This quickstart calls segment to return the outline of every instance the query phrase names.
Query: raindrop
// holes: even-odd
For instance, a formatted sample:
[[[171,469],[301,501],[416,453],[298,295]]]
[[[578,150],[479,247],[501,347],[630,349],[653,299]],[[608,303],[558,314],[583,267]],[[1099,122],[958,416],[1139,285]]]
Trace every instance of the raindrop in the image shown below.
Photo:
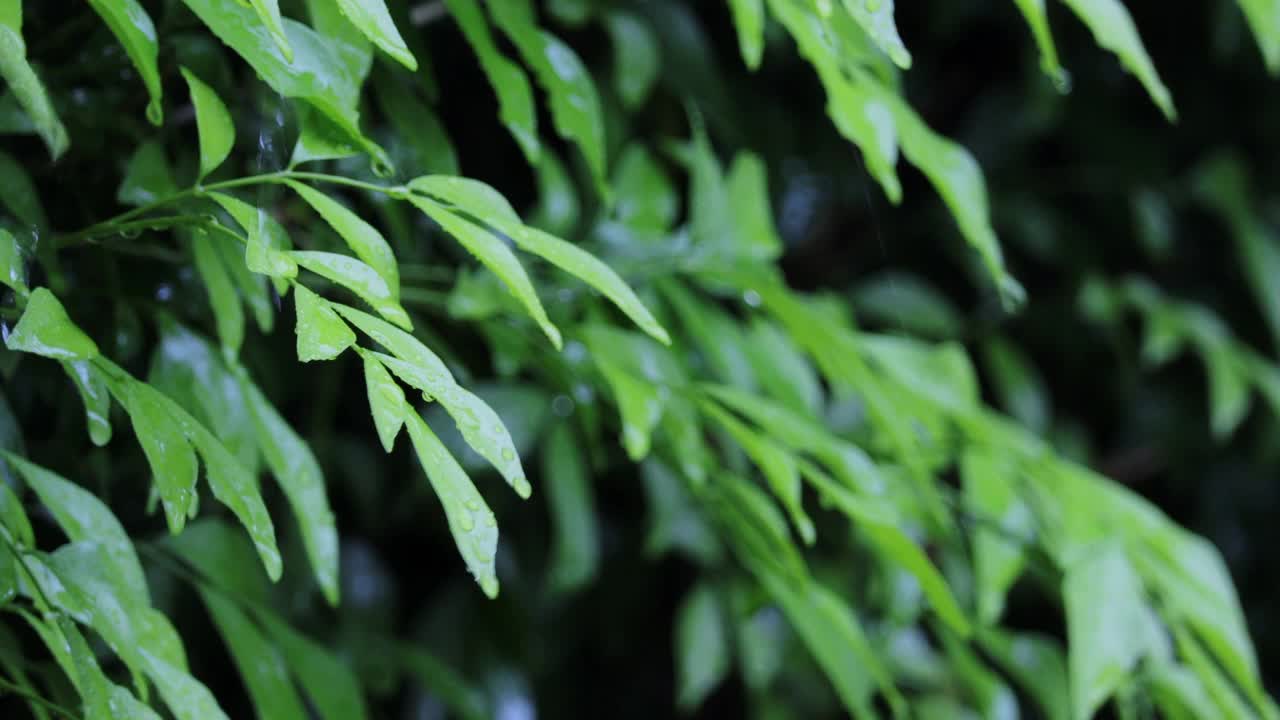
[[[135,239],[139,237],[142,231],[141,228],[133,227],[135,228],[125,228],[120,230],[119,234],[122,238],[129,239]]]
[[[166,302],[172,298],[174,293],[172,285],[167,284],[161,284],[156,291],[156,297],[159,301]]]
[[[467,501],[466,506],[470,511],[476,512],[480,511],[481,507],[480,503],[477,499],[474,499]]]
[[[475,525],[470,513],[462,513],[459,518],[459,525],[464,532],[470,532],[474,529]]]
[[[407,186],[401,185],[386,188],[386,194],[393,199],[402,200],[408,200],[411,196],[411,191]]]
[[[753,308],[757,308],[761,306],[762,302],[762,298],[758,292],[754,290],[748,289],[743,292],[742,298],[744,303]]]
[[[502,448],[501,455],[502,459],[509,462],[515,460],[515,455],[514,451],[510,448]]]
[[[562,394],[556,396],[552,401],[551,405],[553,413],[559,417],[568,417],[573,413],[575,406],[574,401],[566,395]]]
[[[493,513],[488,513],[485,517],[484,522],[485,526],[489,528],[496,527],[496,519]]]

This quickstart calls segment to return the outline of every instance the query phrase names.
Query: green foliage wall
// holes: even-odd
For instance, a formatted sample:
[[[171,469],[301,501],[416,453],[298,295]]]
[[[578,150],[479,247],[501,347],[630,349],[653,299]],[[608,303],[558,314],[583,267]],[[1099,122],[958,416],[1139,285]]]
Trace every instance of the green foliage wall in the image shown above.
[[[848,143],[826,161],[870,177],[866,200],[940,209],[929,231],[961,258],[963,282],[1002,318],[1037,311],[1036,285],[1020,282],[995,231],[1001,215],[973,153],[934,129],[908,97],[923,50],[903,41],[892,0],[733,0],[729,3],[331,0],[90,0],[88,6],[0,0],[0,131],[0,254],[5,350],[0,351],[0,708],[37,717],[364,718],[411,712],[417,702],[462,717],[488,717],[537,700],[549,715],[580,713],[562,656],[597,640],[541,634],[546,617],[592,604],[607,616],[646,592],[678,595],[660,630],[673,644],[671,703],[689,713],[731,690],[752,716],[959,717],[1276,717],[1227,565],[1214,545],[1173,522],[1155,504],[1099,472],[1055,430],[1037,366],[998,331],[966,344],[960,314],[919,277],[892,273],[846,288],[798,289],[786,267],[788,208],[770,152],[745,142],[759,118],[734,116],[703,21],[713,17],[753,77],[802,61],[828,117],[795,112],[788,122],[830,125]],[[1145,325],[1141,359],[1159,366],[1189,347],[1208,371],[1204,433],[1225,441],[1243,425],[1254,396],[1280,411],[1280,369],[1211,310],[1139,277],[1109,278],[1090,266],[1073,290],[1080,317],[1122,336],[1135,316]],[[1057,94],[1070,86],[1049,21],[1088,31],[1090,63],[1101,57],[1172,122],[1178,106],[1120,0],[1063,0],[1061,12],[1021,0],[980,11],[1026,19],[1040,85]],[[1252,207],[1242,162],[1225,154],[1199,164],[1193,196],[1229,227],[1267,330],[1280,337],[1278,243]],[[1247,22],[1270,72],[1280,71],[1280,1],[1242,1],[1230,17]],[[1156,254],[1168,210],[1159,192],[1134,198]],[[662,589],[630,580],[655,562],[678,563],[680,584]],[[1009,610],[1029,599],[1039,618],[1030,625]]]

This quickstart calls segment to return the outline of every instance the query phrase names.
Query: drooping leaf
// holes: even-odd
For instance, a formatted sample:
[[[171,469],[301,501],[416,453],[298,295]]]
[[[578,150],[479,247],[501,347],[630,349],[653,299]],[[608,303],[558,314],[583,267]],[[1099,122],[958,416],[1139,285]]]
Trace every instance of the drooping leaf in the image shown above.
[[[1029,510],[1018,497],[1015,486],[1017,468],[996,452],[973,449],[963,455],[961,465],[965,504],[983,522],[973,533],[974,568],[978,617],[983,623],[994,624],[1003,611],[1006,592],[1019,575],[1024,565],[1023,544],[1031,539],[1033,521]]]
[[[368,715],[358,682],[352,671],[326,649],[296,631],[288,624],[272,613],[260,609],[255,614],[291,672],[296,678],[322,720],[364,720]]]
[[[210,197],[222,207],[246,232],[246,244],[244,262],[250,271],[276,278],[292,278],[297,276],[297,264],[288,254],[289,243],[287,235],[279,223],[266,212],[234,197],[220,193],[209,193]]]
[[[283,490],[300,529],[305,549],[318,583],[330,605],[338,603],[338,537],[334,517],[328,501],[323,473],[310,447],[289,425],[245,374],[241,374],[241,381],[253,418],[261,450],[268,466]]]
[[[1014,0],[1015,4],[1024,16],[1031,30],[1040,53],[1042,71],[1057,82],[1061,83],[1066,80],[1059,62],[1051,31],[1048,22],[1044,0]]]
[[[651,153],[643,145],[631,144],[623,150],[614,169],[613,185],[615,196],[613,211],[620,222],[632,227],[662,231],[669,229],[679,209],[679,199],[668,177]]]
[[[27,547],[33,547],[35,543],[33,530],[21,502],[17,496],[7,485],[3,485],[4,490],[0,492],[0,524],[18,544]],[[0,451],[6,459],[12,460],[19,457],[6,451]],[[4,555],[8,558],[12,557],[6,548]]]
[[[351,23],[375,44],[411,71],[416,71],[418,67],[417,61],[406,45],[390,15],[383,0],[338,0],[338,6]]]
[[[537,131],[537,117],[531,85],[525,72],[498,50],[477,0],[445,0],[450,14],[458,24],[475,54],[498,98],[500,119],[517,142],[529,163],[536,166],[540,155],[540,144]]]
[[[392,353],[395,357],[378,354],[378,359],[390,370],[406,382],[439,402],[453,419],[465,441],[500,472],[509,485],[523,498],[529,497],[531,490],[509,431],[491,407],[472,393],[460,387],[439,357],[414,337],[384,321],[345,305],[335,304],[334,308],[348,321]]]
[[[1074,717],[1083,720],[1090,717],[1116,690],[1146,649],[1145,632],[1148,611],[1142,599],[1142,587],[1123,551],[1117,544],[1108,544],[1076,560],[1066,571],[1063,588],[1069,643],[1069,674]],[[1098,588],[1106,588],[1107,603],[1096,603]]]
[[[511,40],[548,95],[553,123],[560,136],[575,143],[583,154],[601,196],[607,199],[609,195],[606,172],[604,126],[599,99],[590,75],[581,60],[571,48],[536,25],[534,8],[528,0],[491,0],[488,6],[495,23]]]
[[[320,34],[339,42],[334,44],[342,59],[351,70],[354,76],[362,81],[367,78],[372,67],[374,58],[374,46],[362,30],[356,27],[340,6],[339,0],[305,0],[310,19],[310,26]]]
[[[181,72],[188,85],[195,110],[200,151],[200,180],[210,174],[226,159],[232,148],[235,138],[235,128],[229,112],[217,94],[197,76],[185,67],[180,67]]]
[[[219,339],[226,353],[232,357],[237,355],[243,342],[245,327],[244,312],[230,274],[214,244],[214,240],[205,233],[195,235],[192,239],[192,249],[196,267],[210,300]]]
[[[445,126],[435,111],[418,97],[410,84],[388,73],[379,73],[374,76],[374,87],[379,107],[396,132],[403,147],[396,159],[401,171],[406,175],[433,173],[457,174],[459,165],[456,151]]]
[[[136,0],[90,0],[90,5],[106,23],[123,47],[141,77],[150,97],[146,112],[149,121],[158,127],[163,121],[163,109],[161,103],[163,92],[158,64],[158,49],[156,32],[150,16]]]
[[[184,433],[180,420],[170,411],[172,403],[150,385],[130,379],[112,387],[117,399],[129,414],[133,429],[148,461],[164,509],[170,532],[177,534],[183,529],[188,514],[196,501],[196,487],[198,468],[196,453]]]
[[[298,265],[348,289],[364,300],[386,319],[405,329],[412,329],[412,323],[407,314],[396,299],[386,281],[373,268],[361,261],[341,254],[316,251],[291,251],[287,256]]]
[[[29,291],[26,284],[26,267],[22,255],[22,251],[13,235],[0,227],[0,283],[12,289],[20,295],[26,295]]]
[[[905,70],[911,67],[912,59],[900,37],[894,21],[894,0],[843,0],[844,7],[878,47],[885,52],[896,65]]]
[[[390,453],[403,422],[403,416],[405,405],[405,394],[373,352],[361,351],[367,394],[372,415],[379,439],[386,452]]]
[[[525,271],[514,254],[504,242],[487,231],[428,199],[414,196],[410,201],[425,213],[501,279],[551,341],[558,350],[562,346],[562,340],[559,331],[551,322]]]
[[[57,115],[44,86],[26,58],[27,49],[22,34],[22,10],[20,0],[3,0],[6,6],[0,14],[0,74],[31,120],[55,162],[69,146],[68,135]]]
[[[46,288],[36,288],[30,293],[25,310],[19,321],[5,339],[5,345],[9,350],[30,353],[57,360],[91,360],[99,354],[95,343],[72,322],[59,300]]]
[[[341,319],[326,300],[300,284],[295,287],[294,295],[296,318],[297,356],[300,361],[327,360],[335,358],[356,341],[355,334]]]
[[[774,399],[801,414],[816,417],[820,414],[823,403],[823,391],[815,369],[794,344],[774,323],[759,319],[754,319],[747,335],[746,353],[751,363],[754,375],[765,392]]]
[[[1280,4],[1274,0],[1239,0],[1239,4],[1253,32],[1255,39],[1261,50],[1268,69],[1273,76],[1280,72],[1280,35],[1276,31],[1277,24],[1280,19]]]
[[[572,244],[535,228],[525,227],[513,238],[521,249],[539,256],[556,266],[582,280],[605,296],[641,329],[665,345],[670,345],[671,341],[667,331],[662,327],[632,290],[617,274],[613,269],[593,255]]]
[[[200,595],[229,651],[252,702],[259,720],[305,720],[308,716],[289,676],[288,668],[279,650],[267,640],[245,612],[232,601],[218,591],[200,588]]]
[[[763,0],[730,0],[730,7],[737,34],[740,52],[747,67],[753,71],[758,69],[762,59],[764,44],[765,13]]]
[[[649,94],[658,76],[661,62],[660,46],[650,27],[641,19],[632,13],[622,10],[614,10],[603,18],[613,46],[613,82],[615,90],[626,109],[634,109],[640,106]]]
[[[600,537],[593,494],[586,464],[577,440],[568,425],[560,424],[555,426],[542,448],[543,478],[555,533],[552,548],[548,579],[552,588],[561,592],[573,591],[590,582],[597,572],[600,558]]]
[[[399,295],[399,273],[396,260],[389,244],[379,231],[352,211],[323,193],[297,182],[285,181],[288,185],[304,199],[343,239],[358,258],[371,267],[384,279],[394,301]]]
[[[1161,80],[1141,40],[1129,12],[1120,0],[1062,0],[1089,27],[1099,45],[1115,53],[1128,71],[1135,75],[1146,89],[1151,98],[1169,120],[1175,120],[1177,116],[1171,95]]]
[[[677,672],[677,705],[686,712],[697,709],[705,699],[724,679],[730,668],[730,652],[723,611],[714,590],[700,583],[688,593],[676,613],[675,626],[675,664]]]
[[[91,441],[99,447],[106,445],[110,440],[112,433],[110,421],[110,396],[106,381],[99,370],[89,361],[81,360],[62,361],[62,366],[77,388],[85,409],[86,423]]]
[[[482,720],[492,716],[486,697],[480,689],[470,685],[458,671],[416,645],[405,644],[397,648],[395,654],[400,666],[422,686],[434,695],[453,713],[462,720]]]
[[[499,588],[494,566],[498,535],[495,518],[462,468],[425,423],[415,408],[406,403],[404,420],[417,455],[437,496],[443,505],[455,543],[469,570],[486,595],[492,598],[496,598]]]

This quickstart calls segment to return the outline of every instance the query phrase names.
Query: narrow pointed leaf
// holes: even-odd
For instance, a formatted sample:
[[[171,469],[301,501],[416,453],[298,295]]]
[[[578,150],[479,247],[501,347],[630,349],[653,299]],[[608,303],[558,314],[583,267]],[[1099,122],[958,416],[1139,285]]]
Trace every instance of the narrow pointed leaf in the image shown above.
[[[336,606],[338,599],[338,537],[334,517],[327,497],[323,473],[307,442],[295,432],[245,374],[240,377],[252,413],[260,447],[269,468],[284,492],[300,529],[304,546],[318,583],[329,603]]]
[[[304,199],[343,239],[358,258],[371,267],[385,280],[393,300],[399,297],[399,275],[396,260],[389,244],[379,231],[346,207],[324,194],[305,185],[291,181],[285,182]]]
[[[670,345],[671,341],[669,335],[631,289],[613,269],[593,255],[559,238],[535,228],[526,227],[513,238],[521,249],[539,256],[556,266],[582,280],[605,296],[641,329],[665,345]]]
[[[222,193],[210,193],[210,197],[223,207],[244,230],[246,234],[245,263],[251,271],[273,277],[291,278],[297,276],[297,263],[286,254],[288,240],[283,228],[264,210]]]
[[[410,201],[440,225],[449,234],[499,277],[539,326],[558,350],[562,344],[561,334],[548,317],[527,274],[510,248],[499,238],[426,198],[414,197]]]
[[[614,87],[625,108],[633,110],[640,106],[648,96],[657,80],[661,64],[661,48],[653,30],[639,17],[627,11],[615,10],[606,15],[606,25],[613,47],[613,81]]]
[[[0,14],[0,75],[29,117],[55,161],[59,158],[69,145],[68,135],[57,115],[44,86],[28,62],[26,55],[26,46],[22,36],[22,13],[19,0],[3,0],[10,7]]]
[[[1268,69],[1272,75],[1280,74],[1280,34],[1277,30],[1280,26],[1280,0],[1239,0],[1239,4],[1253,32],[1255,39],[1261,50]]]
[[[412,329],[412,323],[407,314],[393,295],[386,281],[373,268],[359,260],[341,254],[316,251],[291,251],[287,256],[298,265],[348,289],[364,300],[376,311],[386,319],[405,329]]]
[[[177,189],[163,146],[157,141],[149,140],[141,144],[130,158],[126,167],[125,175],[116,193],[117,200],[123,204],[139,207],[153,203],[176,193]]]
[[[697,709],[711,692],[723,681],[729,670],[731,657],[723,610],[714,591],[704,584],[698,584],[687,594],[676,612],[675,625],[675,664],[677,671],[677,705],[685,712]]]
[[[1050,77],[1060,82],[1063,77],[1063,71],[1060,65],[1048,21],[1044,0],[1013,0],[1025,18],[1031,30],[1040,52],[1042,70]]]
[[[4,340],[9,350],[31,353],[57,360],[91,360],[99,354],[96,344],[71,321],[59,300],[45,288],[37,288],[30,293],[25,311],[17,324]]]
[[[396,438],[402,425],[405,408],[405,397],[404,392],[375,354],[365,351],[361,351],[367,394],[371,412],[379,439],[386,452],[391,452]]]
[[[346,17],[370,40],[411,71],[416,71],[418,67],[417,61],[409,50],[394,23],[383,0],[338,0],[338,6]]]
[[[152,20],[137,0],[89,0],[89,4],[102,18],[121,44],[141,77],[150,97],[146,112],[149,121],[158,127],[163,121],[162,95],[163,91],[158,64],[158,53],[157,36]]]
[[[327,301],[299,283],[295,287],[294,296],[296,319],[297,354],[299,361],[329,360],[335,358],[356,341],[355,334],[337,314]]]
[[[111,440],[112,430],[110,422],[110,395],[106,380],[91,362],[83,360],[62,361],[63,368],[72,379],[77,388],[84,406],[88,433],[92,442],[99,447],[106,445]]]
[[[226,159],[232,148],[235,138],[235,129],[229,111],[214,91],[199,78],[185,67],[180,67],[181,72],[189,88],[196,115],[200,153],[200,180],[211,173]]]
[[[185,436],[180,421],[171,411],[172,402],[148,384],[130,379],[115,391],[118,399],[129,414],[133,429],[148,461],[163,506],[170,531],[176,533],[181,531],[191,508],[196,501],[196,484],[198,476],[198,465],[195,451]]]
[[[604,377],[614,396],[621,418],[623,434],[622,440],[629,458],[634,462],[639,462],[649,454],[652,434],[663,414],[665,402],[665,394],[661,388],[628,372],[620,365],[597,351],[593,351],[594,363]]]
[[[267,635],[273,642],[322,720],[365,720],[368,714],[359,684],[353,672],[325,648],[297,632],[288,624],[268,611],[260,610],[256,614]]]
[[[537,115],[531,86],[525,72],[498,50],[477,0],[445,0],[450,14],[458,24],[480,63],[498,98],[500,118],[517,142],[530,164],[536,164],[541,153],[537,130]]]
[[[604,125],[599,99],[591,77],[581,60],[568,45],[542,30],[535,24],[534,9],[528,0],[490,0],[489,9],[495,23],[509,37],[548,95],[554,124],[559,135],[577,145],[585,158],[602,197],[609,197],[606,175]]]
[[[543,479],[555,534],[552,546],[548,583],[556,590],[562,592],[574,590],[589,582],[597,573],[600,556],[600,535],[590,480],[583,454],[572,431],[567,424],[559,424],[551,432],[542,449],[543,463]]]
[[[885,52],[896,65],[905,70],[911,67],[912,59],[900,37],[894,21],[894,0],[843,0],[844,7],[878,47]]]
[[[764,36],[765,14],[763,0],[730,0],[730,7],[737,34],[740,52],[747,67],[752,70],[758,69],[761,63],[764,46]]]
[[[15,237],[7,230],[0,228],[0,283],[12,289],[20,295],[26,295],[29,291],[26,283],[27,273],[21,250]]]
[[[251,271],[245,263],[245,253],[239,244],[229,240],[225,242],[214,243],[214,247],[229,275],[240,297],[248,306],[259,329],[265,333],[270,333],[274,325],[274,315],[276,310],[266,278]]]
[[[439,402],[452,417],[465,441],[500,472],[509,485],[523,498],[529,497],[531,489],[523,470],[517,450],[509,432],[492,408],[478,397],[459,386],[440,358],[410,334],[380,319],[344,305],[334,304],[334,308],[348,321],[392,353],[395,357],[375,354],[384,365],[403,380]]]
[[[225,642],[260,720],[305,720],[308,716],[290,678],[288,668],[279,652],[262,634],[247,615],[232,601],[217,591],[202,588],[200,594],[220,634]]]
[[[1140,38],[1131,16],[1121,0],[1062,0],[1091,30],[1097,43],[1116,54],[1126,69],[1138,78],[1154,102],[1169,120],[1175,120],[1177,115],[1170,92],[1162,82]]]
[[[499,586],[495,571],[495,561],[498,533],[494,516],[462,468],[429,428],[412,406],[406,405],[404,421],[421,464],[436,494],[443,505],[455,543],[469,570],[487,596],[493,598],[497,596]]]
[[[237,355],[243,342],[245,329],[244,311],[229,272],[225,266],[214,244],[216,241],[205,233],[192,237],[192,249],[196,267],[207,292],[213,312],[218,336],[225,351],[231,356]]]

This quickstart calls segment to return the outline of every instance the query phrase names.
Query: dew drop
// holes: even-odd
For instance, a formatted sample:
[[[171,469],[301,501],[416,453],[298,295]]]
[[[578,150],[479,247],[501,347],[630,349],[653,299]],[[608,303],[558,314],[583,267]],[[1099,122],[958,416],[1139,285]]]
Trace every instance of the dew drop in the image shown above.
[[[135,227],[131,228],[121,229],[119,233],[122,238],[129,239],[135,239],[139,237],[142,231],[140,228]]]
[[[515,455],[514,451],[510,448],[503,448],[501,452],[501,456],[504,461],[510,462],[515,459]]]
[[[475,525],[470,513],[462,513],[459,518],[459,525],[464,532],[470,532],[474,529]]]
[[[474,499],[467,501],[466,506],[470,511],[476,512],[480,511],[481,507],[479,501]]]
[[[484,523],[486,527],[491,528],[496,527],[496,518],[493,513],[489,513],[485,515]]]
[[[393,199],[401,200],[405,200],[409,199],[411,195],[411,190],[406,186],[400,185],[386,188],[386,194]]]

